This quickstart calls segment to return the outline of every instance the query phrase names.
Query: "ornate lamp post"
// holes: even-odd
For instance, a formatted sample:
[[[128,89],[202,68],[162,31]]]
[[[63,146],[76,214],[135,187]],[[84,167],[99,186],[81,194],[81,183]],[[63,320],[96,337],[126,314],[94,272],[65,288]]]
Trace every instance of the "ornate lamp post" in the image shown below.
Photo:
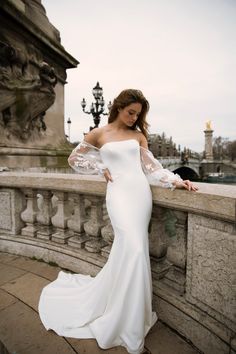
[[[90,131],[98,126],[100,122],[101,117],[99,116],[104,115],[108,115],[108,113],[104,111],[105,107],[104,109],[105,102],[103,96],[103,91],[102,87],[99,86],[99,82],[98,81],[96,85],[93,89],[92,92],[95,99],[95,103],[92,103],[90,107],[90,110],[88,111],[85,110],[86,104],[87,104],[84,98],[83,99],[81,103],[81,105],[84,113],[85,112],[87,114],[92,114],[94,121],[94,127],[91,127],[90,125]],[[109,110],[111,106],[111,102],[110,100],[108,106],[107,104],[108,110]]]
[[[68,139],[70,143],[70,131],[71,121],[69,117],[67,121],[68,129]]]

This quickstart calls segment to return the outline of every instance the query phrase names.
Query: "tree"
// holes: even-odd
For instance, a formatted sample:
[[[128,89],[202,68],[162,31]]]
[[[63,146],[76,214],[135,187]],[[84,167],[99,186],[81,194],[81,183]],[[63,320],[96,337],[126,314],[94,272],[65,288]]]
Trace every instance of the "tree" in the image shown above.
[[[236,160],[236,140],[229,142],[228,147],[228,151],[231,162],[232,161]]]
[[[230,139],[219,136],[213,139],[213,153],[214,159],[218,160],[223,159],[229,159],[233,162],[236,158],[236,140],[232,141],[230,141],[228,140]]]

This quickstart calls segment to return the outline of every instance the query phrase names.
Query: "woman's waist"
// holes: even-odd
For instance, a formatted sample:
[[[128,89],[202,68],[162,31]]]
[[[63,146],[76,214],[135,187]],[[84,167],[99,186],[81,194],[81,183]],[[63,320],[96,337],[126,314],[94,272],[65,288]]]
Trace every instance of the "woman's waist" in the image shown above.
[[[117,178],[121,178],[138,177],[136,178],[141,177],[141,178],[146,175],[144,173],[142,170],[135,170],[137,171],[129,170],[124,170],[120,171],[114,170],[109,170],[109,171],[111,175],[114,179]]]

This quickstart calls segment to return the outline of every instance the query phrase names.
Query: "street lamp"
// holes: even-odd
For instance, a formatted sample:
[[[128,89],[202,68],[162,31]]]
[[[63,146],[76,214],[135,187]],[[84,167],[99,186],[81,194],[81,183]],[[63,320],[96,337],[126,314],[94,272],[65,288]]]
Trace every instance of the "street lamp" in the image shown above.
[[[104,108],[105,104],[105,102],[103,96],[103,91],[102,86],[101,88],[98,81],[96,85],[93,89],[92,92],[95,99],[95,103],[92,103],[90,107],[90,110],[85,111],[86,104],[87,104],[85,99],[83,98],[81,102],[81,105],[84,113],[88,114],[92,114],[95,126],[93,127],[90,126],[90,131],[98,126],[100,122],[101,117],[99,116],[104,115],[108,115],[108,113],[103,111],[106,109]],[[107,104],[108,110],[110,110],[112,103],[111,105],[111,101],[110,100],[108,106]]]
[[[70,143],[70,129],[71,121],[69,117],[67,121],[68,129],[68,139]]]

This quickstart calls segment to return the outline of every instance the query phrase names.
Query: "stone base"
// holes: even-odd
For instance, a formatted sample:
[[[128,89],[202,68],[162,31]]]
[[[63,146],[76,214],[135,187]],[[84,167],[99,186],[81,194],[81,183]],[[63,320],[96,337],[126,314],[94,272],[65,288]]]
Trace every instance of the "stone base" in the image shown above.
[[[101,250],[101,255],[106,258],[108,259],[108,257],[109,257],[112,245],[110,245],[103,247]]]
[[[89,252],[96,253],[100,253],[101,249],[107,245],[107,244],[101,237],[100,239],[96,239],[86,242],[85,247],[85,249]]]
[[[33,224],[26,224],[28,225],[21,230],[21,235],[23,236],[32,237],[36,237],[38,229],[38,226]]]
[[[182,294],[184,293],[185,289],[186,278],[183,270],[179,268],[173,266],[166,274],[162,280],[162,282],[173,288]]]
[[[153,278],[158,280],[159,279],[163,278],[165,275],[169,270],[171,266],[171,264],[168,260],[164,259],[164,258],[159,261],[159,259],[152,259],[152,256],[151,258],[151,262],[152,272]]]
[[[91,238],[84,234],[78,235],[80,234],[72,236],[68,240],[68,245],[74,248],[76,248],[81,249],[85,247],[85,243]]]
[[[71,231],[65,230],[57,230],[56,232],[52,234],[51,239],[54,242],[64,244],[68,243],[68,239],[73,236],[73,233]]]
[[[32,170],[38,168],[44,168],[50,171],[50,169],[57,170],[66,169],[71,172],[72,170],[69,168],[67,160],[70,153],[73,147],[68,143],[64,143],[67,145],[65,150],[46,150],[40,149],[26,148],[22,149],[18,148],[2,147],[0,145],[0,167],[7,167],[12,170],[17,171]]]
[[[37,238],[46,240],[50,240],[51,238],[52,233],[53,231],[53,227],[51,226],[40,226],[38,231],[37,232]]]

